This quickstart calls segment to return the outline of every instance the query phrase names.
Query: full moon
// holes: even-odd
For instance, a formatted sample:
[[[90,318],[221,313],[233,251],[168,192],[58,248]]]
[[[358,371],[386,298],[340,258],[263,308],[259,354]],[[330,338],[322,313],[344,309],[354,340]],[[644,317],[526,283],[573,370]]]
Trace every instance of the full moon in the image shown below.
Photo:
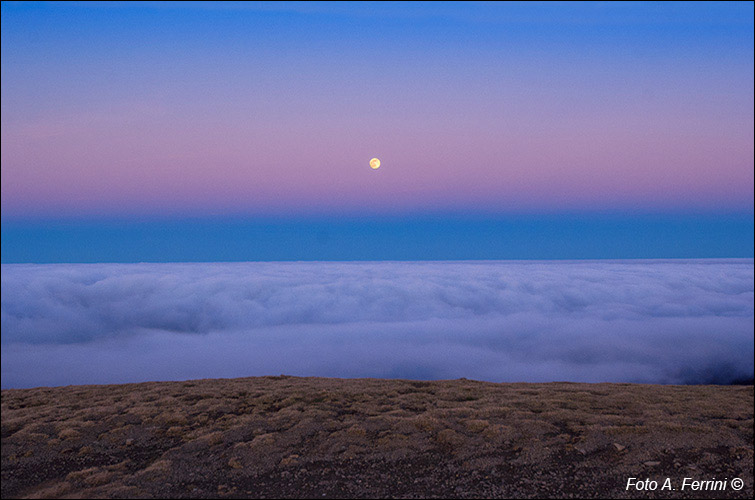
[[[377,158],[372,158],[369,163],[370,167],[373,169],[378,169],[380,166],[380,160]]]

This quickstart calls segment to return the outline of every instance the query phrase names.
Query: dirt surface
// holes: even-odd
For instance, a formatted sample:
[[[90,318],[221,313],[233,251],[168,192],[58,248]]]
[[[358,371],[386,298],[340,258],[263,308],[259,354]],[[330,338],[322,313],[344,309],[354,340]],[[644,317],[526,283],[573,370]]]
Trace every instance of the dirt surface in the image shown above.
[[[2,391],[2,497],[263,497],[335,498],[524,497],[750,498],[753,492],[753,386],[666,386],[619,384],[497,384],[464,380],[429,382],[395,380],[262,377],[98,386],[77,386]],[[727,480],[719,491],[681,490],[683,480]],[[654,491],[625,489],[629,477],[659,481]],[[744,480],[739,492],[731,486],[735,477]],[[662,489],[666,477],[675,490]]]

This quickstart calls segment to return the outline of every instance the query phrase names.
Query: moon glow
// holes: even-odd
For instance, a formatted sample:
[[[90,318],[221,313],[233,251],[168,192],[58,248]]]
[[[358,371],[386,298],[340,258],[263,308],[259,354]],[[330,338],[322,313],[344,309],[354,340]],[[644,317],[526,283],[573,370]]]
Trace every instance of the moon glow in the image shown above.
[[[379,168],[381,163],[379,159],[377,158],[372,158],[369,163],[370,167],[373,169],[377,169]]]

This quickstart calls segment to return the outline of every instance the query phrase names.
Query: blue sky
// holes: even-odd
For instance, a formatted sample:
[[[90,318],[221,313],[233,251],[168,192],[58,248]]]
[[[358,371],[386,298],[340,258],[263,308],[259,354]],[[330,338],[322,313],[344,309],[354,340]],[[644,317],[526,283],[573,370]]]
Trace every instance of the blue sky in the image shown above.
[[[752,3],[742,2],[463,2],[239,2],[2,2],[2,262],[90,262],[292,260],[557,259],[753,257],[754,24]],[[383,160],[379,171],[367,166],[373,155]]]
[[[600,259],[753,257],[753,218],[751,214],[633,214],[573,214],[521,215],[507,216],[450,216],[294,219],[290,218],[268,219],[231,218],[167,220],[14,221],[2,223],[2,263],[104,262],[274,261],[279,260],[405,260],[502,259]]]

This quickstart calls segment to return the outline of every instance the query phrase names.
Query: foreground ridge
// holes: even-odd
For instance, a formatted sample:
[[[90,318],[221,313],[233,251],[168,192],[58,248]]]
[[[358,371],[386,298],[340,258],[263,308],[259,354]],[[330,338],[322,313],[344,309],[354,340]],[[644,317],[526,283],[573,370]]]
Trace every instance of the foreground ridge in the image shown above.
[[[531,384],[499,384],[466,380],[434,381],[304,378],[284,376],[9,390],[2,390],[2,497],[320,497],[665,497],[670,492],[626,490],[628,478],[663,480],[668,477],[678,489],[685,477],[702,480],[742,478],[745,487],[738,491],[673,491],[674,498],[750,498],[753,491],[753,386],[677,386],[565,383]]]

